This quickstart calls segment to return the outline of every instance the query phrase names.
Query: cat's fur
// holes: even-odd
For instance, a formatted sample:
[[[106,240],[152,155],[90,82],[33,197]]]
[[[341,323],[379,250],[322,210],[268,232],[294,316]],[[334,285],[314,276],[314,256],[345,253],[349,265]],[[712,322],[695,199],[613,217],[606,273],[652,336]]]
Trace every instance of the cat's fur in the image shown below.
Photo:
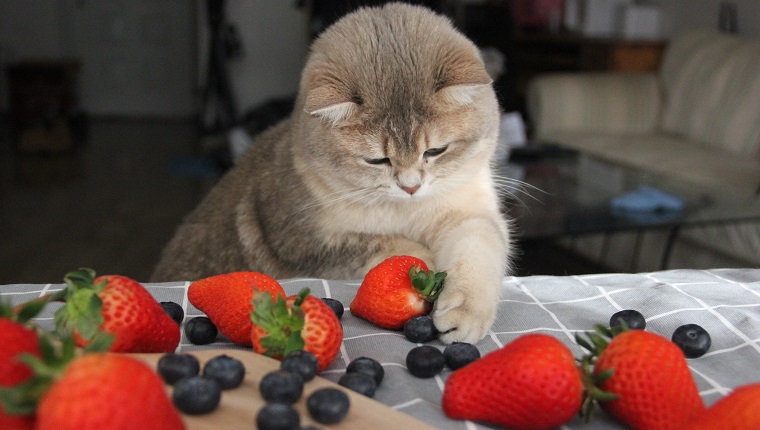
[[[361,279],[370,268],[391,255],[408,254],[418,256],[435,268],[447,271],[446,285],[431,314],[445,341],[476,342],[485,335],[493,320],[502,280],[508,267],[509,237],[489,165],[498,138],[499,108],[489,79],[475,46],[452,27],[448,20],[424,8],[392,3],[381,8],[360,9],[337,22],[315,41],[301,78],[299,94],[291,117],[263,134],[185,220],[165,250],[152,280],[191,280],[235,270],[257,270],[277,278],[314,277],[333,279]]]

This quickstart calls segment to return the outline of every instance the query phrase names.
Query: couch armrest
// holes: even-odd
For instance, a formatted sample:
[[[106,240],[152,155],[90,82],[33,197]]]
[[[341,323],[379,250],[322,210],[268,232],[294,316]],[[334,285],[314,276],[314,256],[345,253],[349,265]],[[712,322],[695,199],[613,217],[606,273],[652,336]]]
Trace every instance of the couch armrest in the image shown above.
[[[554,132],[646,133],[657,129],[661,110],[661,93],[657,74],[583,73],[568,73],[540,76],[531,81],[528,91],[527,104],[529,118],[534,128],[534,138],[539,139]]]

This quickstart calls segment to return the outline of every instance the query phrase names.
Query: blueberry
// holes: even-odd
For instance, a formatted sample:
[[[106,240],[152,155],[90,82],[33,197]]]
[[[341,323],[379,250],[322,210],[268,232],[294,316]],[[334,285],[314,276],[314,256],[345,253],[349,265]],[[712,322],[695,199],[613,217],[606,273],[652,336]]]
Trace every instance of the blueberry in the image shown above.
[[[157,366],[158,373],[167,384],[173,385],[182,378],[196,376],[199,374],[200,366],[198,359],[193,355],[182,353],[169,353],[162,356],[159,360]]]
[[[291,430],[298,429],[300,425],[300,417],[297,411],[291,405],[283,403],[269,403],[262,408],[257,414],[256,419],[256,425],[259,430]]]
[[[205,317],[194,317],[185,324],[185,335],[190,342],[196,345],[202,345],[209,344],[215,341],[218,333],[217,327],[213,324],[209,318]]]
[[[176,407],[184,413],[194,415],[209,413],[217,408],[221,399],[221,390],[218,384],[213,380],[198,376],[180,379],[175,385],[173,393],[173,401]]]
[[[437,374],[443,369],[445,362],[443,354],[440,350],[432,346],[424,345],[411,349],[407,355],[406,360],[407,367],[411,374],[420,378],[430,378]]]
[[[341,319],[344,312],[344,305],[339,301],[335,299],[329,298],[322,298],[321,300],[330,307],[339,319]]]
[[[363,373],[354,372],[352,373],[346,373],[339,379],[338,384],[351,390],[369,397],[373,397],[377,388],[377,384],[373,378],[367,374]]]
[[[708,332],[703,328],[696,324],[687,324],[679,327],[675,330],[672,336],[672,341],[679,346],[687,358],[697,358],[702,356],[710,349],[711,343],[711,338]]]
[[[284,370],[300,374],[304,381],[307,382],[314,378],[318,370],[318,361],[315,355],[310,352],[302,350],[299,350],[288,353],[282,360],[279,367]]]
[[[243,381],[245,374],[245,367],[241,361],[232,357],[225,355],[219,355],[206,362],[203,369],[203,376],[215,380],[219,385],[222,390],[230,389],[238,387]]]
[[[423,315],[412,318],[406,322],[403,329],[405,337],[410,341],[416,343],[423,343],[431,341],[438,337],[438,331],[435,326],[432,318],[428,315]]]
[[[473,345],[468,343],[454,342],[446,347],[443,352],[445,364],[452,370],[456,370],[480,358],[480,351]]]
[[[180,326],[184,318],[184,309],[179,304],[172,302],[160,302],[160,304],[166,313]]]
[[[268,402],[272,402],[287,403],[291,404],[297,401],[301,397],[304,387],[304,379],[297,373],[282,370],[278,370],[267,373],[261,380],[259,385],[259,389],[263,398]]]
[[[346,369],[346,373],[352,373],[356,372],[361,373],[365,373],[373,378],[378,386],[379,386],[384,377],[384,368],[378,361],[369,357],[359,357],[350,362]]]
[[[307,399],[307,408],[313,419],[322,424],[334,424],[343,420],[346,416],[350,407],[350,401],[348,395],[344,392],[335,388],[321,388],[313,392]]]
[[[642,314],[635,310],[630,309],[617,312],[611,316],[609,323],[611,328],[621,327],[622,325],[621,321],[625,323],[628,329],[632,330],[637,329],[644,330],[646,326],[646,320]]]

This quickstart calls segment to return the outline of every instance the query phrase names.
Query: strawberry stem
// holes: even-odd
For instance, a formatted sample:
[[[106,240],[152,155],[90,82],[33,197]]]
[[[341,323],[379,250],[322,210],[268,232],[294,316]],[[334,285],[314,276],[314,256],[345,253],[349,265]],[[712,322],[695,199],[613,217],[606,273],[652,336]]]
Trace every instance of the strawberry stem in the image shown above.
[[[447,273],[443,271],[439,272],[434,272],[422,270],[419,265],[412,265],[409,270],[409,275],[413,286],[426,301],[433,302],[438,298],[444,286],[444,281]]]

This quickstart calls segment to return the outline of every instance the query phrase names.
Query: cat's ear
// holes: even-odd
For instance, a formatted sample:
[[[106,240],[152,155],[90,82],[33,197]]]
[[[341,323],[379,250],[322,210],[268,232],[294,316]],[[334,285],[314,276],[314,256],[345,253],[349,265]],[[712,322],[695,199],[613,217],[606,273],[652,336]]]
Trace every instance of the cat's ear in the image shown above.
[[[436,97],[441,104],[451,109],[468,105],[473,104],[479,91],[488,84],[477,84],[463,85],[454,85],[445,87],[437,92]]]
[[[439,104],[445,110],[454,109],[475,103],[478,94],[483,88],[491,85],[492,80],[481,63],[475,62],[466,62],[457,65],[447,72],[445,76],[438,85],[439,89],[436,92],[436,97]]]
[[[336,125],[348,119],[356,112],[358,105],[354,102],[344,96],[336,89],[328,86],[322,86],[311,90],[307,95],[304,106],[304,111],[308,113],[322,118],[334,125]]]

